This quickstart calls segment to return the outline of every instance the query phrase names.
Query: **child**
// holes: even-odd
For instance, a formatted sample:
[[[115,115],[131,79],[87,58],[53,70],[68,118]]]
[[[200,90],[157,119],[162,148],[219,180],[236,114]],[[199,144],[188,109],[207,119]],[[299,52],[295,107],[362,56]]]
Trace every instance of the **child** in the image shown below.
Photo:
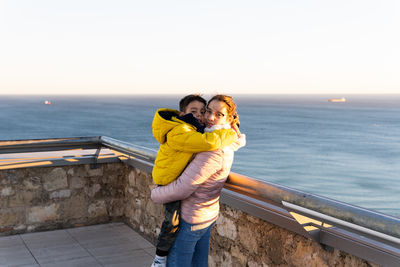
[[[180,111],[165,108],[157,110],[153,120],[152,127],[153,134],[155,138],[161,145],[158,151],[152,173],[155,184],[160,185],[165,185],[175,180],[182,172],[195,153],[214,150],[231,144],[237,139],[236,132],[231,129],[224,129],[216,130],[212,132],[204,133],[203,116],[205,110],[206,100],[199,95],[187,95],[179,102]],[[178,231],[179,221],[180,201],[175,201],[164,205],[164,210],[165,216],[158,239],[156,250],[156,256],[151,267],[161,267],[166,266],[166,257],[173,244]]]

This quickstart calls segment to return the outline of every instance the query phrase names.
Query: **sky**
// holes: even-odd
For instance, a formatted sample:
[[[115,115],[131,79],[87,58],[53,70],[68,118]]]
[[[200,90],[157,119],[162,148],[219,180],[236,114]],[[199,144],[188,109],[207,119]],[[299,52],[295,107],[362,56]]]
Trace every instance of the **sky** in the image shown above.
[[[60,1],[48,0],[0,0],[0,94],[164,94],[211,93],[250,94],[262,93],[273,94],[333,94],[340,95],[364,93],[400,93],[400,1],[342,0],[329,1],[289,0],[274,1],[268,0],[200,0],[146,0],[77,0]]]

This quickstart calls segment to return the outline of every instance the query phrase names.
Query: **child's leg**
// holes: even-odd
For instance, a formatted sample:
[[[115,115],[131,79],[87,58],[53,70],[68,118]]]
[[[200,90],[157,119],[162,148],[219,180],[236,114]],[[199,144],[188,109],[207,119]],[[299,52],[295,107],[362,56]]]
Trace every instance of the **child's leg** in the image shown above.
[[[164,213],[165,217],[163,221],[156,248],[156,255],[161,256],[167,256],[170,249],[174,243],[176,237],[178,232],[179,227],[180,213],[180,201],[176,201],[164,204]]]

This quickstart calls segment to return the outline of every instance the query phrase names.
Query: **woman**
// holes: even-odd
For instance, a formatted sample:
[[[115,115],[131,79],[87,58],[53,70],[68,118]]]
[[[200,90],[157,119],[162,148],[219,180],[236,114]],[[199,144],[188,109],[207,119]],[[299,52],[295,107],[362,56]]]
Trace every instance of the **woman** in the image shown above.
[[[217,219],[219,211],[219,201],[220,193],[230,171],[233,162],[234,150],[244,145],[245,141],[245,136],[238,131],[239,120],[236,111],[236,105],[231,96],[221,95],[216,95],[208,102],[205,115],[206,131],[212,131],[217,129],[232,128],[237,132],[239,137],[237,142],[233,145],[217,150],[198,153],[177,180],[167,185],[163,186],[159,186],[152,190],[151,197],[155,203],[165,203],[178,200],[182,200],[181,205],[181,219],[179,225],[179,232],[174,244],[169,253],[167,260],[167,266],[173,267],[176,266],[208,266],[209,241],[211,229]]]

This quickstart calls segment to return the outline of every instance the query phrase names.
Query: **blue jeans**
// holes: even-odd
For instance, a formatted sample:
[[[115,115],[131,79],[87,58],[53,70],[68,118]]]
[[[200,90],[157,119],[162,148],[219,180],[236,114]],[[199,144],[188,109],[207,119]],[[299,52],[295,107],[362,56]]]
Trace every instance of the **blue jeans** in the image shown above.
[[[202,229],[197,230],[197,229],[192,230],[192,228],[196,226],[188,223],[181,219],[179,227],[179,231],[174,243],[167,257],[167,267],[208,267],[209,240],[210,238],[211,229],[215,222],[208,226]]]

